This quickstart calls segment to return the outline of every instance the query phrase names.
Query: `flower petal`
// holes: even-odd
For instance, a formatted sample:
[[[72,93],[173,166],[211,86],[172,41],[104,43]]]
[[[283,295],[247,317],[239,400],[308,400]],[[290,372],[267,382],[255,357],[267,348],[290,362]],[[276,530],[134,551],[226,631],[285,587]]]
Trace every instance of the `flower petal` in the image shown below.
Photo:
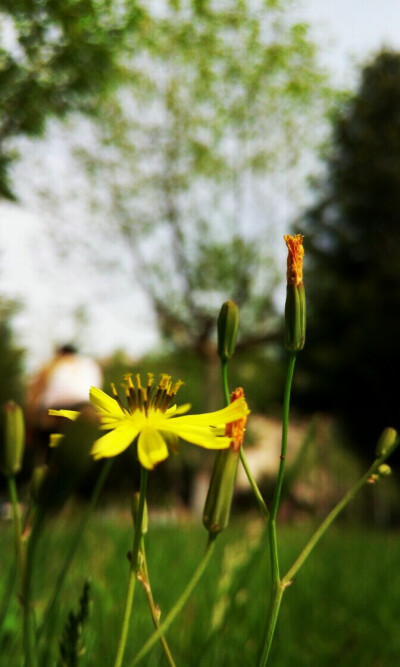
[[[142,466],[148,469],[152,469],[154,465],[167,458],[168,456],[168,448],[161,434],[155,429],[150,427],[146,427],[141,432],[138,441],[138,457]]]
[[[172,416],[184,414],[190,410],[191,408],[191,404],[189,403],[188,403],[177,406],[176,404],[171,407],[165,411],[164,415],[168,418]]]
[[[64,434],[51,434],[50,437],[49,443],[49,447],[53,448],[58,446],[63,438],[64,438]]]
[[[89,397],[91,402],[95,409],[104,417],[112,417],[118,421],[123,418],[128,412],[122,409],[116,400],[101,390],[95,387],[90,387]]]
[[[57,416],[64,417],[71,420],[75,421],[80,415],[80,411],[64,410],[63,409],[59,410],[49,409],[48,413],[52,416]]]
[[[192,415],[180,416],[172,419],[173,423],[178,423],[182,425],[195,426],[220,426],[223,424],[229,423],[245,417],[250,413],[245,399],[242,397],[230,403],[227,407],[214,412],[197,415]]]
[[[138,430],[134,425],[131,420],[125,420],[119,424],[116,428],[105,435],[96,440],[92,448],[91,453],[94,459],[113,457],[117,455],[129,447],[138,434]]]
[[[164,430],[167,432],[174,433],[188,442],[209,449],[224,449],[229,447],[232,441],[232,439],[228,437],[218,435],[216,431],[208,426],[195,426],[188,424],[183,424],[177,423],[179,420],[172,419],[165,423]]]

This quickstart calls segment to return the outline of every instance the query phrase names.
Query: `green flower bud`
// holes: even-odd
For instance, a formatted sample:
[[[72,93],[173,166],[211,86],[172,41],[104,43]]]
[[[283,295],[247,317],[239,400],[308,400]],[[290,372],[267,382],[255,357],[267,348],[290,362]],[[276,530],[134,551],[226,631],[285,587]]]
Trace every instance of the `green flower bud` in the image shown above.
[[[231,449],[218,451],[215,460],[203,514],[203,524],[208,531],[216,534],[222,531],[228,526],[233,496],[239,459],[239,452]]]
[[[135,493],[132,498],[131,506],[131,510],[133,522],[136,529],[138,517],[139,503],[140,493]],[[145,499],[143,515],[142,521],[141,534],[144,535],[148,532],[148,512],[147,503]]]
[[[378,471],[379,476],[384,477],[390,476],[392,471],[391,470],[390,466],[386,464],[381,464],[378,468],[377,473]]]
[[[237,472],[240,449],[243,442],[247,416],[234,422],[227,424],[225,430],[225,434],[233,439],[229,449],[217,452],[215,460],[203,514],[203,524],[209,532],[217,534],[222,531],[228,526]],[[232,394],[231,402],[243,397],[244,393],[242,388],[237,388]]]
[[[287,269],[287,287],[285,309],[285,344],[288,350],[293,351],[298,351],[303,349],[305,342],[306,320],[306,303],[302,267],[304,252],[303,243],[303,236],[299,234],[294,236],[286,235],[284,238],[288,248]]]
[[[21,470],[25,443],[25,426],[22,408],[13,401],[9,401],[4,406],[5,425],[4,438],[0,448],[0,467],[5,475],[15,475]]]
[[[221,308],[218,318],[217,324],[218,340],[218,354],[222,362],[228,361],[232,356],[235,350],[237,334],[239,325],[239,311],[238,307],[234,301],[231,300],[224,303]]]
[[[395,429],[388,427],[382,433],[378,441],[376,448],[376,456],[379,458],[385,455],[393,445],[397,438],[397,433]]]
[[[303,349],[305,342],[306,310],[305,293],[303,284],[299,286],[293,285],[287,285],[286,301],[285,306],[285,342],[286,348],[290,351],[299,351]]]

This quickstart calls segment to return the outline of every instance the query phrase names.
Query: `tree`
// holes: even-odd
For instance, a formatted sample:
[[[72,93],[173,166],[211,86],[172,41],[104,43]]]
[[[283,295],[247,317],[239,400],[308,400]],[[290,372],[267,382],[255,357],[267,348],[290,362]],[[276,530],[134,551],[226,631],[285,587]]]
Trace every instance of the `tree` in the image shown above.
[[[316,183],[317,203],[308,210],[300,226],[306,237],[306,255],[309,261],[307,287],[309,309],[307,346],[304,351],[304,360],[309,372],[309,398],[313,405],[324,408],[331,406],[341,415],[355,440],[364,448],[386,425],[399,426],[398,381],[400,366],[399,342],[400,338],[400,54],[384,50],[363,69],[359,88],[342,107],[334,120],[332,144],[326,157],[326,175]]]
[[[131,265],[152,300],[163,335],[181,348],[194,347],[200,356],[207,357],[219,307],[226,298],[234,298],[242,308],[242,346],[275,338],[278,319],[274,314],[273,293],[277,280],[272,254],[273,226],[268,218],[269,198],[273,199],[283,170],[288,181],[325,102],[324,79],[316,64],[315,50],[304,25],[290,21],[287,2],[231,0],[221,4],[198,0],[172,1],[154,4],[133,51],[125,54],[126,79],[112,103],[104,106],[98,144],[84,154],[91,179],[93,200],[108,239],[121,240],[120,253]]]
[[[12,140],[21,136],[37,136],[43,133],[48,116],[64,116],[67,112],[75,110],[90,112],[97,108],[99,94],[120,75],[118,57],[128,31],[131,39],[132,30],[144,15],[136,0],[123,2],[104,0],[41,0],[2,0],[0,12],[1,29],[0,40],[0,197],[14,198],[9,179],[9,168],[15,158],[15,145]]]

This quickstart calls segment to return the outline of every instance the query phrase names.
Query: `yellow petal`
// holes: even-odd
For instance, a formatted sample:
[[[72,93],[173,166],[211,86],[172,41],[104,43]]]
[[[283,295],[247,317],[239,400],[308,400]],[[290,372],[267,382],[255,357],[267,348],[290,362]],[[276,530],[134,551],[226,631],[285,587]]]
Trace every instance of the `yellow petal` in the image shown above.
[[[182,425],[205,426],[213,426],[218,427],[224,424],[232,422],[245,417],[250,413],[245,399],[243,397],[234,401],[224,408],[214,412],[197,415],[192,415],[180,416],[172,419],[171,422],[178,423]]]
[[[118,421],[126,415],[127,411],[122,409],[117,401],[101,390],[95,387],[90,388],[89,396],[91,403],[100,414],[105,417],[112,417]]]
[[[80,416],[80,412],[78,411],[66,410],[55,410],[51,409],[47,412],[52,416],[57,416],[64,417],[71,420],[75,420]]]
[[[227,448],[230,446],[232,439],[224,436],[218,436],[214,429],[207,426],[195,426],[188,424],[180,424],[178,419],[172,419],[165,423],[164,430],[177,435],[188,442],[209,449],[222,449]]]
[[[117,455],[128,448],[138,434],[138,431],[131,420],[125,420],[119,424],[116,428],[100,438],[96,440],[92,448],[91,453],[95,459],[112,457]]]
[[[162,436],[156,429],[149,427],[145,427],[141,432],[138,441],[138,457],[142,466],[148,469],[152,469],[154,465],[167,458],[168,456],[168,448]]]
[[[49,446],[52,447],[57,447],[60,443],[64,436],[63,434],[51,434],[50,437]]]
[[[183,404],[180,406],[174,405],[168,409],[167,409],[165,413],[165,417],[169,417],[177,415],[185,414],[187,412],[191,409],[191,404],[189,403],[185,403],[187,404]]]

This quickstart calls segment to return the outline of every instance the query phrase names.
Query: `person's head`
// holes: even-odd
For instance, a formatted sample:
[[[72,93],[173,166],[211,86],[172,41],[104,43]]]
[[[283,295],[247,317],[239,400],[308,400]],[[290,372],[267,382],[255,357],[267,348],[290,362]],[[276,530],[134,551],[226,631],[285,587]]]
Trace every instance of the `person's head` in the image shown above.
[[[78,350],[77,349],[73,344],[68,343],[62,345],[57,348],[57,354],[61,356],[66,355],[73,354],[77,354]]]

